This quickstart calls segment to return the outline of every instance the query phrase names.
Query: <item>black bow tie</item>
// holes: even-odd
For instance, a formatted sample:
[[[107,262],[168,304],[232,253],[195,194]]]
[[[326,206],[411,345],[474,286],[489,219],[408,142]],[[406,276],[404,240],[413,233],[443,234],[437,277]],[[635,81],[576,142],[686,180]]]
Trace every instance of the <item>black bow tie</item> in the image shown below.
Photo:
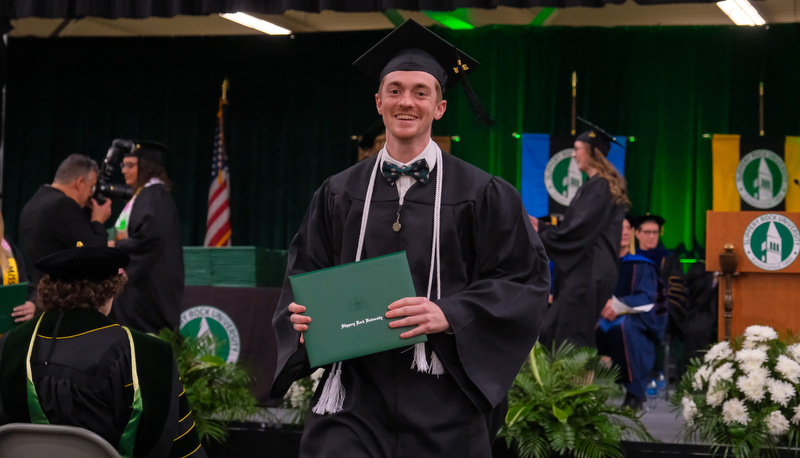
[[[423,184],[427,183],[429,179],[429,169],[425,159],[421,159],[407,166],[400,166],[396,164],[384,161],[382,165],[382,172],[387,181],[392,184],[402,175],[406,175],[410,176]]]

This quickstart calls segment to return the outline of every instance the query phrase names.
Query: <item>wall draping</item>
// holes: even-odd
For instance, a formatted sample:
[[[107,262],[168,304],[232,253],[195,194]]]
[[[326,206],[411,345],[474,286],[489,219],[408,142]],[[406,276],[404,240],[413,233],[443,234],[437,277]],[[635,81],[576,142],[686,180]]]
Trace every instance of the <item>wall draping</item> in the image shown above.
[[[215,116],[222,78],[230,78],[228,142],[232,180],[233,244],[286,248],[314,191],[326,177],[354,163],[356,154],[349,136],[365,131],[376,118],[373,95],[376,88],[349,66],[351,62],[387,32],[383,31],[314,34],[283,37],[165,38],[153,39],[9,39],[8,53],[7,126],[3,211],[10,234],[15,235],[19,211],[38,186],[51,181],[56,165],[70,152],[83,152],[101,161],[113,137],[148,138],[163,141],[177,152],[167,163],[184,227],[185,245],[202,244]],[[711,141],[702,138],[702,133],[758,134],[757,86],[760,79],[765,82],[766,132],[773,136],[800,134],[800,88],[796,76],[800,67],[800,24],[755,28],[713,27],[627,28],[530,28],[494,27],[460,32],[436,29],[483,64],[469,79],[498,124],[493,128],[477,125],[460,88],[448,92],[448,113],[434,128],[434,134],[461,136],[452,153],[518,185],[520,144],[512,132],[569,133],[570,75],[578,71],[578,113],[612,131],[637,137],[629,147],[626,166],[634,214],[650,211],[667,217],[665,245],[702,253],[706,210],[711,207]],[[790,170],[790,181],[800,172]]]

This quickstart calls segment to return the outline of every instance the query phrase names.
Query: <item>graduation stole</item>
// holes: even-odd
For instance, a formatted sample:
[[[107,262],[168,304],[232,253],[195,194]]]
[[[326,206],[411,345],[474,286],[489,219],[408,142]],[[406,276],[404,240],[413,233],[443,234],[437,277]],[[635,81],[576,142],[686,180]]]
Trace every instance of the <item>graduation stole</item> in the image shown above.
[[[4,239],[2,241],[2,249],[6,250],[9,269],[7,270],[3,270],[3,285],[8,285],[15,284],[19,283],[19,274],[17,262],[13,256],[13,252],[9,243]]]
[[[114,226],[117,232],[127,231],[131,212],[134,202],[141,190],[155,184],[163,184],[163,181],[154,177],[149,180],[143,187],[139,188],[134,195],[126,204],[120,214]]]

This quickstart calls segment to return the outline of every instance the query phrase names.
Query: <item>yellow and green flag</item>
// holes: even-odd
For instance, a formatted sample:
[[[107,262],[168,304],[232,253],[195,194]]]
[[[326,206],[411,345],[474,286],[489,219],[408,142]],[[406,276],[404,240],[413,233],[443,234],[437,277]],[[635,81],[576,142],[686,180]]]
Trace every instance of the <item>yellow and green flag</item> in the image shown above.
[[[714,134],[712,140],[713,180],[713,211],[738,211],[742,210],[761,211],[769,210],[778,211],[800,212],[800,137],[788,136],[784,138],[744,137],[737,135]]]

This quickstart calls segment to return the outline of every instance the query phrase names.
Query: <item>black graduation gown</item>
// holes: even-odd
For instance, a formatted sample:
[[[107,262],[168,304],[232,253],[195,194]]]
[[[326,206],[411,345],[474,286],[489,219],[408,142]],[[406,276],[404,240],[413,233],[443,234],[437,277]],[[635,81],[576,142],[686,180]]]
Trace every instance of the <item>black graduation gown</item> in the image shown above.
[[[87,310],[63,311],[54,346],[52,336],[60,313],[46,312],[37,334],[31,358],[33,379],[41,407],[50,423],[77,426],[92,430],[116,448],[131,415],[131,405],[133,397],[130,342],[124,330],[99,312]],[[136,355],[138,376],[143,400],[143,414],[137,430],[134,457],[204,457],[185,392],[182,387],[169,343],[154,337],[132,331]],[[0,338],[0,424],[15,422],[30,422],[25,393],[25,356],[37,320],[30,320]]]
[[[300,456],[395,457],[446,456],[488,457],[493,427],[487,425],[493,409],[506,399],[507,391],[537,337],[549,291],[549,270],[544,250],[526,215],[519,194],[511,185],[445,153],[441,227],[442,300],[435,300],[451,324],[453,333],[430,334],[427,349],[434,348],[447,372],[439,377],[410,370],[413,354],[409,347],[344,361],[342,379],[346,394],[342,412],[325,415],[308,414]],[[289,251],[287,276],[354,261],[367,186],[376,158],[368,159],[328,179],[316,193]],[[406,193],[400,219],[403,228],[397,233],[391,229],[398,210],[398,191],[378,173],[361,257],[365,259],[403,250],[407,252],[416,294],[426,296],[430,262],[436,175],[442,168],[436,165],[427,184],[415,183]],[[278,346],[278,361],[273,396],[282,396],[292,381],[310,372],[304,349],[298,347],[299,334],[293,330],[286,307],[294,298],[287,280],[273,320]],[[316,402],[326,379],[322,379],[312,404]]]
[[[34,265],[42,257],[70,248],[74,248],[79,240],[86,246],[106,246],[109,237],[103,224],[91,220],[80,205],[61,191],[49,185],[42,185],[24,207],[20,215],[19,234],[22,248],[30,263],[31,283],[36,286],[43,275]]]
[[[155,184],[141,189],[134,202],[128,223],[128,238],[118,241],[116,246],[130,255],[130,262],[125,271],[129,278],[121,295],[115,301],[110,315],[121,324],[145,332],[157,333],[162,328],[174,328],[179,324],[184,285],[184,267],[180,224],[177,208],[167,189],[161,184]]]
[[[595,347],[594,329],[603,306],[610,297],[617,280],[622,227],[625,211],[623,204],[614,204],[608,181],[595,175],[583,184],[571,202],[565,214],[563,223],[557,226],[540,226],[540,235],[548,255],[555,265],[554,278],[555,286],[553,303],[548,309],[541,338],[542,343],[549,346],[553,343],[557,345],[566,340],[578,346]]]

